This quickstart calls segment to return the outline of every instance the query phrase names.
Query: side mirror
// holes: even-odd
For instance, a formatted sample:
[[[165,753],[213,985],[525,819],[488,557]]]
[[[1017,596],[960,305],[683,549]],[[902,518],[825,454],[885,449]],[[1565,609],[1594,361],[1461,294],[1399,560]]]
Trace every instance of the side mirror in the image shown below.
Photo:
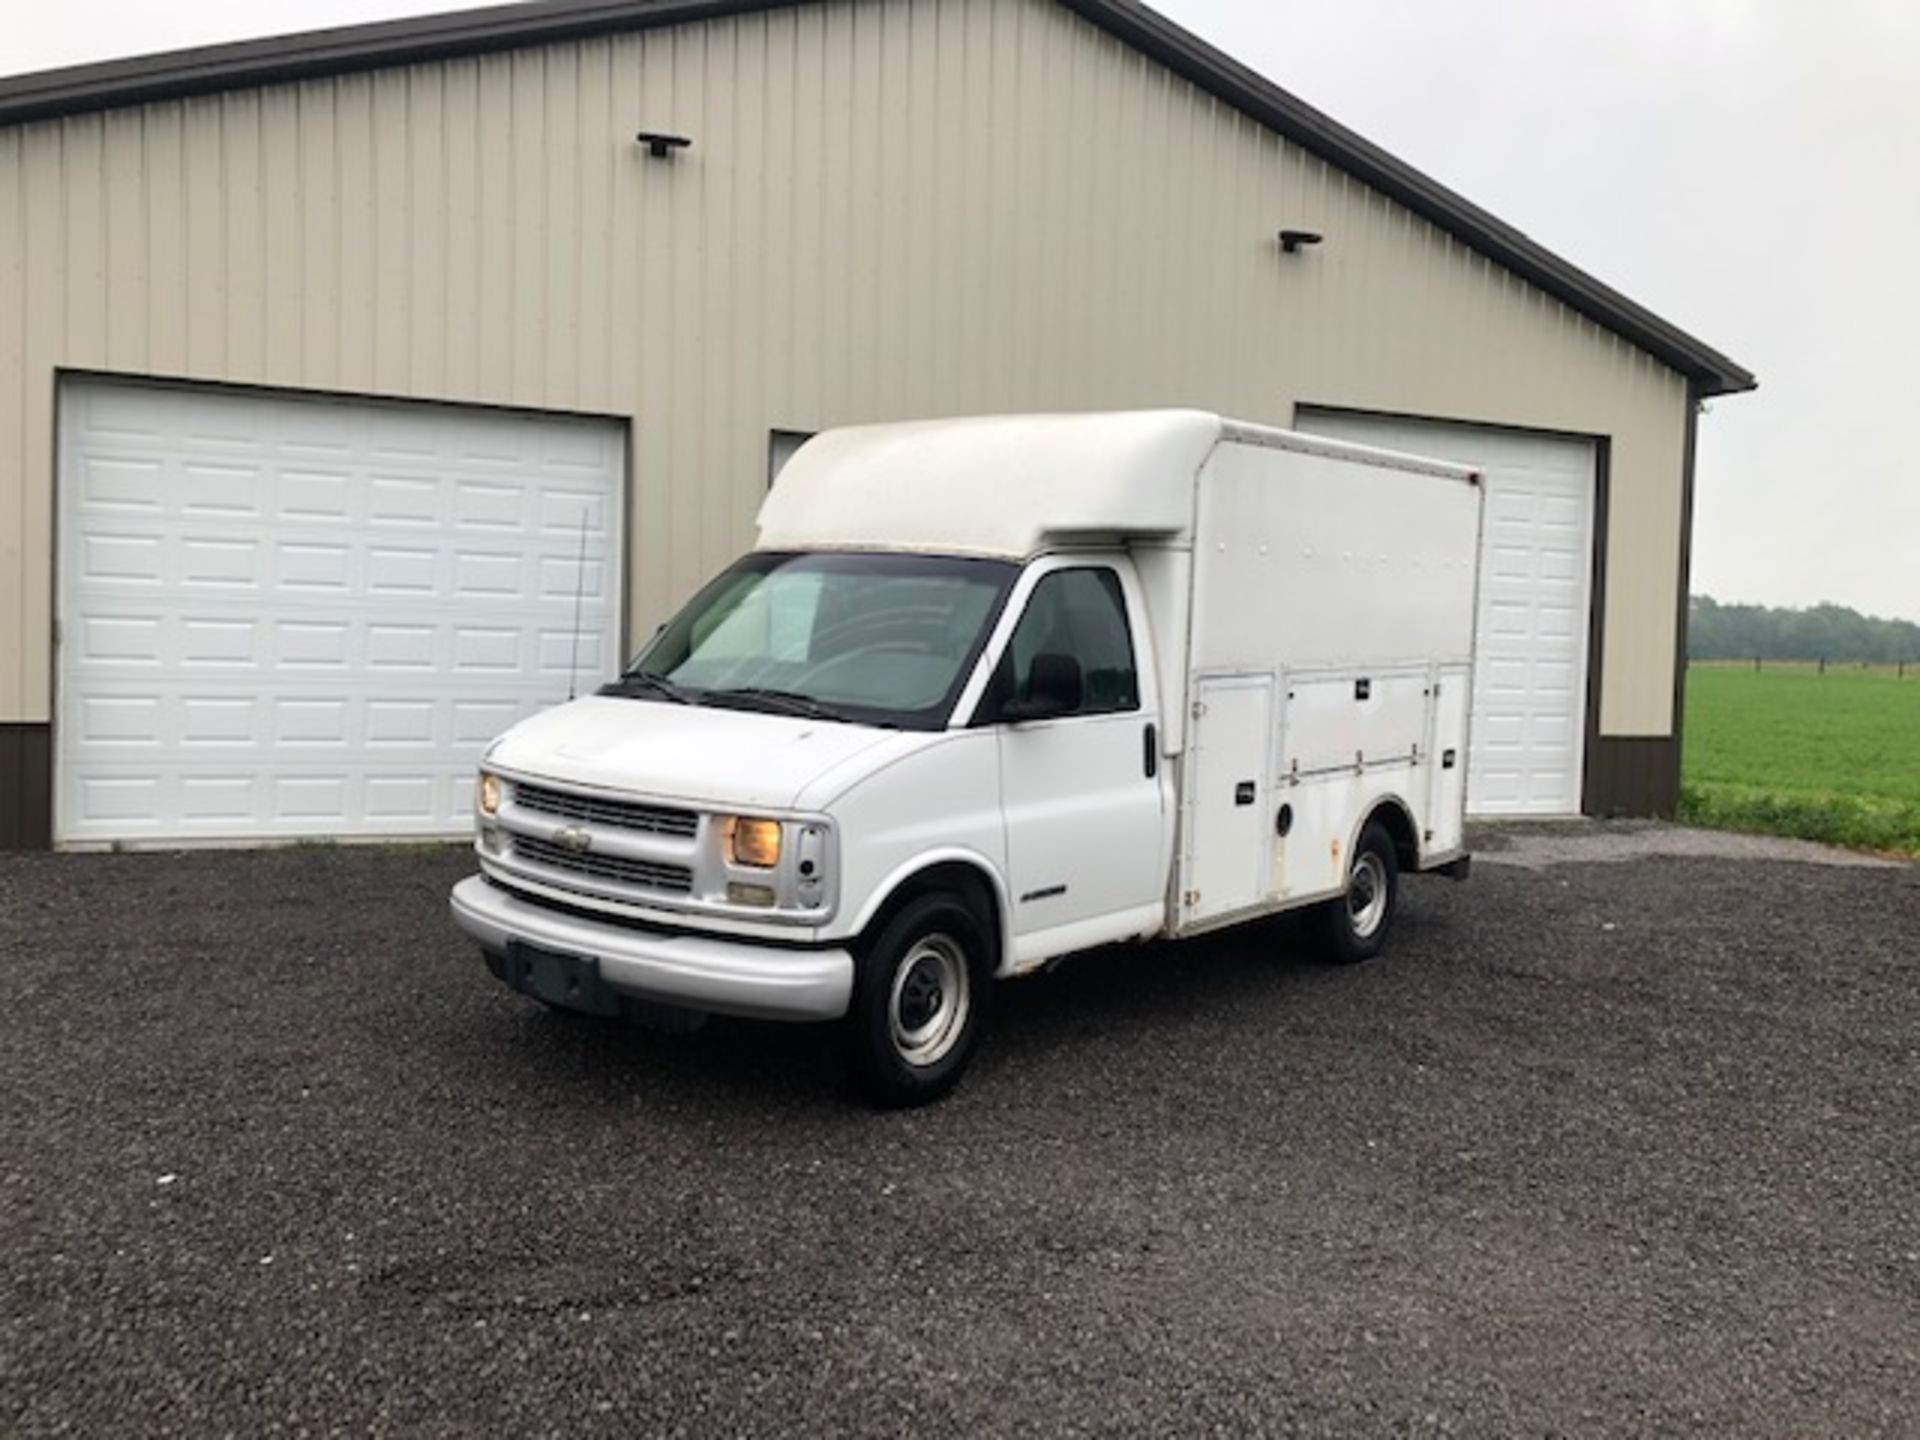
[[[1084,681],[1080,664],[1075,657],[1064,653],[1044,652],[1034,656],[1031,666],[1027,695],[1009,700],[1001,709],[1001,718],[1014,722],[1048,719],[1077,712],[1083,704]]]

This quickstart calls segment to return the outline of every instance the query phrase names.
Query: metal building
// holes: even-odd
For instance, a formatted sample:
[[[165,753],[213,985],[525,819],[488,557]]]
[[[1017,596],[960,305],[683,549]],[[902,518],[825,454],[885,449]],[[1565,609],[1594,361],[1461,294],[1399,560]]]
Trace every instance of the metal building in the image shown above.
[[[0,846],[454,833],[464,826],[472,761],[491,733],[604,671],[745,543],[771,469],[801,435],[841,422],[956,413],[1186,404],[1478,462],[1491,475],[1471,800],[1480,813],[1670,812],[1676,797],[1694,419],[1701,398],[1752,388],[1749,373],[1132,0],[549,0],[0,81]]]

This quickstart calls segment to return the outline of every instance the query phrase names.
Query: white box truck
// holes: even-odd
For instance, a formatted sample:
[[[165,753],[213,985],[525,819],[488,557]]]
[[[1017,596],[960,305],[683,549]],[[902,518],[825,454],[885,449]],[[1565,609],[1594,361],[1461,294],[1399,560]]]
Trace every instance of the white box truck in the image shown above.
[[[995,983],[1114,942],[1176,939],[1306,906],[1326,952],[1342,962],[1371,957],[1388,937],[1403,872],[1461,873],[1482,490],[1472,470],[1185,411],[942,420],[829,431],[801,447],[762,505],[756,548],[704,587],[611,684],[518,724],[487,750],[476,790],[478,874],[455,887],[451,910],[501,981],[551,1006],[614,1015],[653,1007],[840,1024],[858,1082],[879,1103],[918,1104],[952,1087],[980,1039]]]

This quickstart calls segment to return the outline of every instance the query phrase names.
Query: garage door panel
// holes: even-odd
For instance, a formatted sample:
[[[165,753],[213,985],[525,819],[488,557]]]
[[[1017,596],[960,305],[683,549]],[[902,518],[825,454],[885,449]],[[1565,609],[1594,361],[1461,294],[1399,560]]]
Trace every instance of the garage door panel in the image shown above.
[[[578,537],[584,520],[589,534],[605,525],[604,497],[585,490],[555,487],[538,495],[535,499],[539,527],[552,538]]]
[[[540,456],[527,450],[528,435],[501,427],[463,430],[450,442],[454,453],[463,466],[484,473],[488,471],[522,473],[530,466],[538,464]]]
[[[77,719],[80,738],[89,744],[120,748],[131,746],[158,746],[161,742],[161,721],[162,703],[158,697],[150,695],[94,695],[86,698],[79,708]]]
[[[435,787],[430,779],[423,777],[371,777],[367,783],[366,815],[370,821],[391,823],[430,822],[435,814]]]
[[[230,767],[162,776],[124,766],[90,773],[75,790],[75,822],[134,830],[166,825],[168,840],[210,841],[298,835],[413,836],[437,833],[421,826],[443,824],[443,815],[471,811],[471,779],[417,766],[384,770],[347,769],[335,759],[330,763],[294,759],[273,773]]]
[[[179,743],[187,747],[217,747],[230,755],[248,748],[259,727],[260,702],[254,698],[243,696],[188,695],[179,700]]]
[[[56,839],[62,841],[274,838],[301,835],[455,835],[470,827],[471,771],[484,744],[524,715],[565,698],[576,664],[584,688],[616,667],[622,443],[612,424],[476,411],[211,392],[86,380],[62,389],[61,562]]]
[[[1548,583],[1564,587],[1570,600],[1585,599],[1581,593],[1588,567],[1586,557],[1571,547],[1542,548],[1536,552],[1536,580],[1544,584]]]
[[[270,496],[270,486],[258,467],[223,466],[188,462],[181,465],[180,479],[169,490],[169,497],[180,515],[189,520],[259,520],[262,516],[262,505]]]
[[[228,403],[240,397],[205,392],[193,396],[182,393],[177,407],[165,393],[154,392],[151,409],[141,403],[148,416],[143,427],[163,437],[176,436],[184,448],[217,452],[263,448],[263,428],[269,421],[269,412],[260,404]]]
[[[418,526],[436,526],[442,523],[446,510],[439,478],[429,475],[374,475],[367,493],[367,521],[373,525]]]
[[[132,585],[160,585],[165,572],[165,553],[158,538],[151,535],[120,533],[105,530],[91,532],[82,537],[77,558],[79,576],[84,582],[123,589]]]
[[[484,745],[519,718],[514,705],[506,701],[462,700],[453,702],[450,740],[457,746]]]
[[[97,773],[79,777],[77,783],[77,820],[85,826],[135,830],[152,829],[161,823],[160,780],[149,772],[131,776]]]
[[[391,457],[411,457],[431,462],[446,449],[445,429],[450,422],[449,417],[440,413],[394,408],[382,408],[368,413],[365,423],[367,448],[370,454],[382,461]]]
[[[122,667],[154,667],[161,663],[162,626],[160,621],[150,616],[106,613],[86,616],[76,627],[68,642],[77,646],[83,662]]]
[[[526,521],[527,495],[522,488],[494,483],[464,482],[457,485],[454,515],[456,525],[464,531],[515,530],[524,528]]]
[[[254,776],[242,774],[223,775],[193,775],[180,777],[176,792],[175,814],[182,826],[199,828],[214,827],[224,828],[239,823],[253,824],[257,821],[258,787]]]
[[[431,698],[370,700],[366,702],[363,743],[390,748],[410,746],[425,748],[438,744],[436,720],[438,702]]]
[[[1529,601],[1522,599],[1509,600],[1491,599],[1483,602],[1480,620],[1480,632],[1483,641],[1493,653],[1500,654],[1499,644],[1503,639],[1523,642],[1531,633],[1533,626],[1533,608]]]
[[[462,551],[454,557],[454,590],[457,597],[463,599],[515,599],[525,596],[524,557],[516,554],[496,551]]]
[[[524,634],[519,629],[462,626],[455,629],[453,637],[453,662],[456,668],[466,673],[483,672],[511,673],[521,668]]]
[[[181,618],[167,628],[178,630],[178,645],[172,650],[173,662],[185,669],[227,671],[255,666],[265,658],[261,641],[264,626],[251,619],[199,615]]]
[[[348,621],[334,619],[321,620],[279,621],[274,628],[273,664],[284,670],[302,670],[345,671],[349,663],[349,643],[352,627]]]
[[[365,554],[364,590],[369,596],[407,599],[435,594],[441,589],[440,556],[432,547],[389,545],[369,547]]]
[[[1584,731],[1596,456],[1592,442],[1470,426],[1326,412],[1302,412],[1301,428],[1355,441],[1472,464],[1482,470],[1486,485],[1472,749],[1469,767],[1469,810],[1482,814],[1569,814],[1578,812]]]
[[[571,631],[546,630],[539,637],[540,673],[547,676],[572,674],[576,665],[576,638]],[[582,634],[577,641],[577,668],[581,675],[611,673],[618,668],[619,660],[612,652],[610,636],[602,634]]]
[[[369,670],[419,671],[435,668],[437,626],[416,624],[372,623],[367,628],[366,657]]]
[[[280,588],[316,591],[332,591],[344,595],[353,588],[352,555],[347,545],[339,542],[279,541],[275,548],[276,583]]]
[[[350,524],[353,518],[349,510],[349,478],[345,473],[283,469],[278,474],[277,503],[279,519],[335,525]]]
[[[280,454],[298,456],[303,462],[319,456],[346,458],[365,452],[368,440],[364,408],[351,402],[333,403],[315,400],[280,412],[275,416],[276,449]]]
[[[101,512],[123,511],[156,515],[162,509],[164,469],[157,461],[99,456],[90,459],[81,472],[80,481],[86,504]]]
[[[181,539],[177,553],[176,584],[186,590],[202,589],[259,591],[268,578],[262,562],[265,547],[257,541],[196,536]]]
[[[1542,602],[1534,607],[1534,633],[1536,637],[1572,642],[1584,624],[1584,616],[1577,614],[1570,605]]]
[[[1487,547],[1485,562],[1486,573],[1505,578],[1524,580],[1534,576],[1537,565],[1537,554],[1530,546],[1495,542]]]
[[[561,555],[544,555],[539,562],[537,594],[541,600],[571,602],[577,592],[589,601],[599,601],[607,598],[612,587],[612,574],[606,564],[590,559],[583,568],[577,560]]]
[[[348,832],[356,828],[346,802],[349,790],[347,778],[341,775],[303,775],[283,773],[272,778],[270,793],[269,825],[295,823],[322,831]]]

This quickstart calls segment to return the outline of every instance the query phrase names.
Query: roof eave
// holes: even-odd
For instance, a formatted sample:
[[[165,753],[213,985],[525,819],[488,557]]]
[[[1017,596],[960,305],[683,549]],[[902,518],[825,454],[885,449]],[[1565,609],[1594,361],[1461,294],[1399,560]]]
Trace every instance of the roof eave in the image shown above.
[[[166,52],[0,79],[0,125],[238,89],[583,39],[791,7],[811,0],[534,0]]]

